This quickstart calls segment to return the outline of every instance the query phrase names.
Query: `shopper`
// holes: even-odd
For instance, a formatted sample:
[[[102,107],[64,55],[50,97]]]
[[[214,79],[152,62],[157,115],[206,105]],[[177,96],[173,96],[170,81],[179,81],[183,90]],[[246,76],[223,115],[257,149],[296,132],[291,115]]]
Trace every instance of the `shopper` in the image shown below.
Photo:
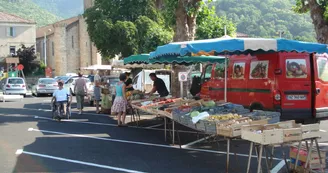
[[[84,99],[85,95],[87,92],[86,81],[83,77],[82,73],[80,71],[78,74],[79,78],[77,79],[75,83],[74,92],[76,95],[77,104],[77,108],[79,111],[79,115],[81,115],[83,110]]]
[[[169,93],[163,80],[157,77],[155,73],[150,73],[149,76],[154,83],[153,86],[153,88],[149,94],[151,95],[157,91],[159,93],[160,97],[164,97],[168,96]]]
[[[98,69],[95,73],[94,80],[94,101],[96,108],[96,113],[99,114],[100,112],[99,107],[99,103],[101,99],[101,91],[100,87],[101,83],[101,78],[99,74],[99,73]]]
[[[118,119],[117,119],[119,128],[120,127],[122,126],[126,126],[125,122],[126,112],[127,103],[127,99],[125,94],[126,86],[124,82],[126,81],[126,76],[123,72],[123,74],[120,74],[119,78],[120,80],[115,87],[115,90],[116,96],[113,104],[111,110],[113,114],[117,114],[118,115]]]
[[[134,89],[132,85],[132,79],[130,78],[130,74],[132,73],[126,72],[125,71],[126,78],[127,78],[125,82],[126,87],[126,91],[133,91]]]

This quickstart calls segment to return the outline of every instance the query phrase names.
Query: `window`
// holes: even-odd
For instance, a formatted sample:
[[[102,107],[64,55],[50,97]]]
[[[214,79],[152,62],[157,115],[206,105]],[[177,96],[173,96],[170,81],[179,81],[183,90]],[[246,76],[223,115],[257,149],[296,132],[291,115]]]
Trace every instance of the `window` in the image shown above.
[[[15,46],[10,46],[10,50],[8,51],[10,51],[10,55],[13,56],[16,54]]]
[[[51,45],[52,51],[52,56],[54,56],[54,42],[52,40],[52,47]]]
[[[325,82],[328,82],[328,69],[327,58],[319,58],[318,57],[317,62],[318,78]]]
[[[24,83],[23,79],[8,79],[8,84],[24,84]]]
[[[15,37],[16,35],[16,29],[13,27],[8,27],[7,30],[7,36],[10,37]]]
[[[217,79],[224,79],[225,75],[224,68],[225,70],[224,64],[216,64],[214,78]]]
[[[210,80],[212,71],[212,66],[214,65],[211,64],[209,65],[207,65],[205,69],[205,71],[203,75],[203,82],[205,82],[209,80]]]
[[[269,61],[253,61],[252,63],[251,61],[250,70],[250,79],[264,79],[268,78],[268,69]]]
[[[307,78],[307,73],[306,60],[304,59],[286,59],[286,78]]]
[[[74,48],[74,36],[72,36],[72,48]]]
[[[245,63],[243,62],[239,62],[241,63],[234,63],[233,70],[232,78],[235,79],[244,79],[245,67]]]

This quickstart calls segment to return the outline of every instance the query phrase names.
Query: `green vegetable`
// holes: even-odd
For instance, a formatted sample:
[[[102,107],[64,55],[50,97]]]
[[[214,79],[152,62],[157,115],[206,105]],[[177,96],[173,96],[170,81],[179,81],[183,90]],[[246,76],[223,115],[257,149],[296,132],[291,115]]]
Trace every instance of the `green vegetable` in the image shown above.
[[[195,117],[199,115],[201,113],[197,111],[193,111],[190,115],[191,117]]]

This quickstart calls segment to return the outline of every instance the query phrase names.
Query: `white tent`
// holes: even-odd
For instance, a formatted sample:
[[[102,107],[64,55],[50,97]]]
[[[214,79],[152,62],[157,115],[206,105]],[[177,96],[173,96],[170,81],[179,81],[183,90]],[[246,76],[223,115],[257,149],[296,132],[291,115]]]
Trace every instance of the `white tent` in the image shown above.
[[[80,69],[87,70],[111,70],[112,68],[112,66],[110,65],[91,65],[93,66],[85,67],[84,67]]]
[[[112,63],[112,67],[115,68],[129,68],[127,69],[135,68],[152,69],[163,69],[164,67],[164,65],[158,64],[128,64],[124,65],[124,61],[122,60],[113,60]]]

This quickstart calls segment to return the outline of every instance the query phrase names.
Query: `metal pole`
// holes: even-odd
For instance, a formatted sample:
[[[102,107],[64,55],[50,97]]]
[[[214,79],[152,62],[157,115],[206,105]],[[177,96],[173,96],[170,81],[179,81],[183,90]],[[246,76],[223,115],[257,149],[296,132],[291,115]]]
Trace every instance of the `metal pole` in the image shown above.
[[[225,37],[227,34],[226,24],[224,27]]]
[[[183,82],[181,80],[180,85],[180,97],[183,98]]]
[[[174,146],[175,142],[175,122],[176,121],[172,120],[172,133],[173,131],[172,139],[172,143]]]
[[[258,158],[258,162],[257,173],[260,173],[261,171],[261,165],[263,150],[263,145],[260,145],[260,149]]]
[[[46,31],[44,34],[44,61],[46,68],[47,66],[47,46],[46,35]]]
[[[227,153],[226,168],[226,172],[228,173],[229,171],[229,163],[230,149],[230,138],[227,138]]]
[[[249,173],[251,160],[253,147],[253,142],[250,143],[250,148],[248,160],[247,168],[247,172],[245,173]]]
[[[225,67],[224,65],[225,76],[224,91],[224,101],[227,102],[227,56],[226,54],[225,61]]]

